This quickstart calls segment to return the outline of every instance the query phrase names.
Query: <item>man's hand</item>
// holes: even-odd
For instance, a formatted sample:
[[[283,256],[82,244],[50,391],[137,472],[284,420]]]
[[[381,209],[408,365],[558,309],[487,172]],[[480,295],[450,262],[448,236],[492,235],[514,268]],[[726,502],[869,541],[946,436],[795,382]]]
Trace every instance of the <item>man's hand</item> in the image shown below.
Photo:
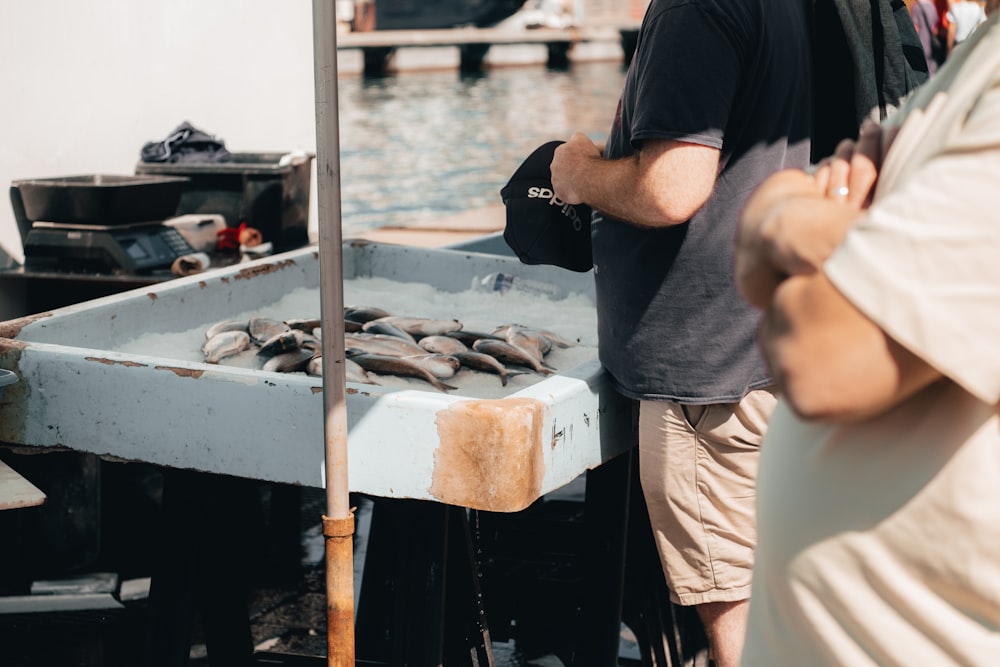
[[[759,340],[772,377],[793,410],[803,418],[822,420],[858,420],[878,414],[938,379],[941,374],[886,334],[881,328],[849,302],[819,269],[840,244],[848,230],[870,204],[885,151],[895,134],[884,136],[878,124],[865,123],[857,141],[843,141],[831,157],[820,162],[813,176],[801,171],[786,171],[773,175],[753,194],[743,212],[737,237],[735,273],[738,288],[746,300],[763,311]]]
[[[870,205],[878,175],[885,153],[898,131],[898,127],[884,133],[880,124],[867,119],[862,125],[857,140],[844,140],[839,143],[833,155],[820,161],[814,173],[817,182],[820,188],[829,198],[843,202],[857,209],[864,209]]]
[[[790,225],[789,219],[798,219],[805,210],[817,206],[824,198],[824,188],[811,176],[800,170],[784,170],[768,178],[749,199],[744,209],[736,239],[734,274],[737,288],[747,302],[761,310],[767,307],[775,290],[781,282],[794,273],[809,270],[822,253],[799,248],[793,241],[800,240],[787,238]]]
[[[584,203],[583,196],[577,189],[578,185],[586,182],[586,172],[593,167],[592,160],[602,158],[602,149],[581,132],[576,132],[568,141],[556,148],[550,168],[553,188],[556,197],[569,204],[577,204]]]
[[[789,276],[815,273],[840,243],[847,230],[870,204],[885,149],[882,130],[877,123],[865,121],[857,141],[845,140],[839,144],[834,155],[821,161],[812,175],[796,170],[783,171],[768,178],[749,199],[743,213],[738,231],[735,255],[735,278],[739,291],[749,303],[760,309],[767,309],[778,285]]]

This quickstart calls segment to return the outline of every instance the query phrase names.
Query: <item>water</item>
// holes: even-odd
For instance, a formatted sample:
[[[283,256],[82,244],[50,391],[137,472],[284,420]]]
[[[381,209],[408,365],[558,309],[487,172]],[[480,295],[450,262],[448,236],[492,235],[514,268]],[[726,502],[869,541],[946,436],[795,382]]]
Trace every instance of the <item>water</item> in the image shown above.
[[[343,227],[348,232],[386,226],[401,226],[500,203],[499,191],[523,159],[537,146],[549,140],[568,138],[573,131],[582,131],[596,141],[603,142],[610,126],[624,79],[623,64],[614,62],[577,63],[562,71],[539,66],[501,68],[468,75],[455,71],[409,72],[381,79],[344,78],[339,82],[342,203]]]

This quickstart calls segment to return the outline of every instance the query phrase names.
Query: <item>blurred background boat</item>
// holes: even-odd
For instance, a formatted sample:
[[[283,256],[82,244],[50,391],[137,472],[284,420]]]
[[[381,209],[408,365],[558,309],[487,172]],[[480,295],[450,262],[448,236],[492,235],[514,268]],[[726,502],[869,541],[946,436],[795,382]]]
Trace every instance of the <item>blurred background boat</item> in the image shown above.
[[[337,8],[338,19],[348,28],[356,31],[442,29],[458,27],[493,27],[518,14],[517,23],[525,27],[555,27],[562,28],[582,24],[588,15],[599,21],[613,19],[620,22],[623,15],[628,14],[634,19],[639,18],[649,0],[632,0],[628,2],[609,0],[339,0]]]
[[[479,27],[492,26],[522,9],[527,3],[523,0],[380,0],[364,2],[340,2],[344,10],[337,15],[343,17],[353,12],[355,29],[399,30],[404,29],[437,29],[471,25]]]

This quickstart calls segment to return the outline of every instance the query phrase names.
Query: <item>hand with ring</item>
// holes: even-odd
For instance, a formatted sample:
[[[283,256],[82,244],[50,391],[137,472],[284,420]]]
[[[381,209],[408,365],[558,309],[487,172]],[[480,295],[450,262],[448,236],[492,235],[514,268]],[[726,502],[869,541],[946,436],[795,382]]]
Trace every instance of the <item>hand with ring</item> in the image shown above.
[[[820,161],[813,175],[821,191],[830,199],[842,202],[856,209],[863,209],[870,205],[875,186],[884,155],[889,143],[885,138],[895,138],[894,130],[884,133],[882,126],[871,120],[866,120],[862,125],[857,140],[843,140],[838,145],[833,155]]]

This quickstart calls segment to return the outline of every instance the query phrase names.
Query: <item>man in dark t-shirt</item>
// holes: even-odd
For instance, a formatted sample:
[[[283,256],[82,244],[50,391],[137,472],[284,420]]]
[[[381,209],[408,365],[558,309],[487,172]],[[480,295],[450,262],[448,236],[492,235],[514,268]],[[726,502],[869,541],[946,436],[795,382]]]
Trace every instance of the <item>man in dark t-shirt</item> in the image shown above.
[[[706,628],[713,660],[721,667],[737,664],[743,640],[755,540],[754,499],[759,444],[775,401],[767,371],[754,341],[758,315],[735,291],[732,268],[734,236],[738,217],[749,194],[769,175],[783,168],[804,167],[809,163],[812,112],[808,0],[653,0],[644,18],[613,126],[603,150],[580,133],[558,148],[551,166],[555,194],[566,203],[587,203],[595,210],[593,238],[600,358],[622,394],[639,402],[639,456],[642,485],[663,567],[674,601],[696,606]]]

